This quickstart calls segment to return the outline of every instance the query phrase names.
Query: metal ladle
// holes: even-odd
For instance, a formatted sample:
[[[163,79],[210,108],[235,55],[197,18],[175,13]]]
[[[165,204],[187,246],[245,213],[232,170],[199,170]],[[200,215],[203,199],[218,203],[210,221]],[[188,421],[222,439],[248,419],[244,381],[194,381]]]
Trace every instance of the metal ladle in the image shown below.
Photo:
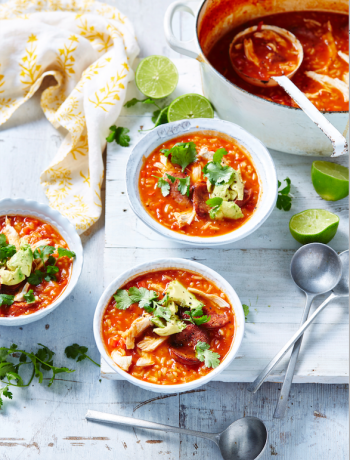
[[[206,433],[184,429],[143,420],[95,411],[89,410],[86,415],[87,420],[112,424],[118,424],[147,429],[171,432],[205,438],[210,440],[218,446],[224,460],[255,460],[259,458],[263,452],[267,443],[268,435],[266,427],[262,421],[255,417],[245,417],[235,421],[230,425],[221,433]]]
[[[303,332],[311,323],[316,316],[315,312],[312,317],[312,320],[307,321],[310,307],[314,298],[333,289],[337,294],[346,292],[346,282],[342,279],[342,283],[339,283],[342,277],[342,263],[341,259],[333,249],[326,245],[319,243],[311,243],[300,248],[294,255],[291,262],[291,275],[294,281],[298,286],[306,295],[306,300],[300,329],[258,376],[254,382],[248,386],[248,391],[255,393],[260,387],[273,368],[282,358],[291,346],[294,345],[277,406],[274,417],[279,418],[283,417],[286,409],[291,385],[301,345]],[[319,308],[319,313],[334,296],[332,294]],[[339,284],[339,293],[337,290]]]
[[[273,76],[268,80],[260,80],[257,78],[251,77],[243,73],[235,64],[233,60],[231,51],[233,47],[239,39],[258,30],[258,26],[248,28],[237,34],[231,42],[229,51],[231,63],[236,73],[246,81],[256,86],[263,87],[268,87],[280,85],[287,93],[298,105],[311,120],[316,124],[331,141],[333,148],[333,152],[332,157],[343,155],[348,153],[348,145],[345,138],[325,117],[299,89],[294,84],[291,80],[290,80],[300,67],[304,57],[303,48],[299,40],[291,33],[285,29],[276,26],[262,25],[259,30],[270,30],[279,34],[291,42],[298,53],[298,61],[296,66],[289,74],[280,76]]]

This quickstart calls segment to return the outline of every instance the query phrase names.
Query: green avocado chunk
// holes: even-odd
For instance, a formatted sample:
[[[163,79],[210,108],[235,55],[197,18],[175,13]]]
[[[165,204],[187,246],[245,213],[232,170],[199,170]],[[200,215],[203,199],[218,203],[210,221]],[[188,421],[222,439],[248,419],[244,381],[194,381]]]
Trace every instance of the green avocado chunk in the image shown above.
[[[240,171],[234,171],[232,178],[228,183],[214,186],[213,188],[208,188],[211,198],[216,197],[220,197],[225,201],[242,200],[244,196],[244,184],[241,175]]]
[[[7,263],[8,270],[14,271],[18,268],[20,268],[23,275],[28,277],[31,272],[33,260],[33,254],[31,249],[29,245],[24,245],[26,246],[21,247],[19,251],[14,255],[11,258]]]
[[[0,268],[0,280],[1,284],[7,285],[10,286],[18,284],[24,280],[25,276],[22,272],[20,267],[18,267],[15,271],[11,271],[4,268]]]
[[[211,218],[216,220],[223,219],[224,217],[232,219],[238,219],[244,217],[240,207],[236,204],[234,202],[224,201],[223,201],[221,205],[214,208],[210,211],[210,216]]]
[[[182,330],[186,328],[186,324],[179,320],[173,319],[164,327],[158,328],[153,329],[153,333],[154,332],[160,336],[167,336],[181,332]]]
[[[188,307],[194,309],[202,305],[202,303],[196,299],[196,297],[191,293],[179,282],[176,280],[169,283],[166,292],[169,297],[169,301],[172,301],[184,307]]]

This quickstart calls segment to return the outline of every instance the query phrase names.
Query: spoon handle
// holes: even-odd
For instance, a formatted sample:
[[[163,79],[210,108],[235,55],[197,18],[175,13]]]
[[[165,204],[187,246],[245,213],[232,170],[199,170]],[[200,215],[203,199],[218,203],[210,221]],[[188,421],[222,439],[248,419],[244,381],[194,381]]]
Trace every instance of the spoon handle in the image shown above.
[[[330,140],[333,146],[333,152],[332,157],[343,155],[348,153],[348,145],[345,138],[325,117],[299,89],[294,84],[287,76],[280,76],[278,77],[272,77],[289,95],[299,106],[304,112],[323,132]]]
[[[332,300],[338,296],[332,293],[317,309],[311,316],[298,330],[292,337],[261,372],[255,380],[255,381],[250,384],[247,389],[254,394],[259,388],[272,371],[275,366],[277,365],[287,352],[302,335],[314,320],[328,304]]]
[[[89,410],[86,414],[85,418],[90,421],[99,422],[110,424],[116,424],[147,429],[151,429],[161,431],[173,432],[183,434],[209,439],[217,444],[218,444],[219,435],[214,433],[205,433],[161,424],[149,421],[147,421],[130,417],[126,417],[114,414],[105,413],[97,411]]]

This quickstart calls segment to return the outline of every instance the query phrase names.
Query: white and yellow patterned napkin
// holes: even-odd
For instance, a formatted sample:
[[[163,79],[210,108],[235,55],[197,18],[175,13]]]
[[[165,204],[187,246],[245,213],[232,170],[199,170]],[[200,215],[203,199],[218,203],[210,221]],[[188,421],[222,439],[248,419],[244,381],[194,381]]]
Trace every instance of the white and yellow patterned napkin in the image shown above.
[[[49,75],[54,77],[53,84],[43,91],[41,98],[41,106],[48,120],[57,128],[61,126],[67,129],[68,133],[51,165],[42,173],[41,181],[51,206],[67,216],[75,225],[79,233],[83,232],[99,219],[102,206],[100,192],[103,175],[102,155],[110,125],[114,124],[121,110],[125,96],[127,84],[134,76],[130,67],[139,51],[131,23],[116,8],[92,0],[16,0],[0,5],[0,125],[6,122],[20,105],[30,98],[39,88],[44,77]]]

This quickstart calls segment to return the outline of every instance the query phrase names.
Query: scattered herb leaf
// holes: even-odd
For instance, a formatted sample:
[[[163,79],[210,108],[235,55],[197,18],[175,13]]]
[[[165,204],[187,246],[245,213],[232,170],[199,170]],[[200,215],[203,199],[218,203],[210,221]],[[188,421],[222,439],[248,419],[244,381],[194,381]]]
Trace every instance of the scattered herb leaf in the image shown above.
[[[45,276],[45,273],[39,270],[35,270],[35,272],[31,273],[27,280],[28,283],[35,286],[40,284]]]
[[[69,258],[75,257],[77,255],[72,251],[71,251],[68,249],[59,247],[58,250],[57,248],[59,258],[65,256]]]
[[[277,203],[276,204],[277,208],[281,210],[288,211],[291,209],[292,203],[292,198],[290,195],[291,182],[290,178],[286,177],[285,181],[287,185],[282,189],[278,191]],[[281,186],[281,182],[279,180],[278,182],[278,188],[282,187]]]
[[[121,127],[116,127],[116,125],[114,125],[109,128],[111,132],[110,133],[106,139],[107,142],[112,142],[114,141],[120,145],[124,147],[128,147],[130,142],[130,136],[127,134],[131,131],[127,128]]]
[[[210,316],[204,315],[203,314],[202,306],[199,306],[193,310],[187,311],[185,311],[185,314],[189,315],[190,318],[185,318],[184,320],[192,323],[198,325],[198,326],[207,322],[210,320]]]
[[[148,104],[152,104],[157,105],[154,100],[150,98],[145,98],[147,99],[140,100],[136,98],[132,98],[131,100],[127,101],[124,105],[124,107],[129,108],[137,104],[137,103]]]
[[[0,235],[0,247],[5,246],[7,243],[6,235],[2,233]]]
[[[141,287],[142,288],[132,287],[131,287],[128,292],[129,296],[133,303],[137,303],[138,301],[140,308],[144,308],[146,306],[150,306],[150,305],[152,301],[157,299],[158,298],[158,294],[154,291]]]
[[[0,295],[0,306],[5,305],[12,305],[14,301],[14,297],[13,295],[1,294]]]
[[[220,356],[218,353],[210,351],[210,346],[208,343],[204,342],[198,342],[196,346],[196,357],[202,362],[204,361],[206,367],[209,368],[215,368],[219,366],[220,362]]]
[[[88,349],[87,347],[79,345],[75,343],[65,348],[65,353],[67,357],[67,358],[76,359],[77,362],[83,361],[83,360],[87,359],[89,360],[97,366],[100,367],[100,365],[87,355]]]
[[[234,172],[233,168],[229,166],[223,166],[219,163],[215,162],[208,162],[203,169],[203,175],[208,178],[211,184],[216,185],[227,183],[230,181]]]
[[[244,311],[245,319],[246,321],[249,313],[249,306],[245,304],[242,305]]]
[[[113,296],[116,302],[116,307],[121,310],[125,310],[129,307],[134,303],[129,296],[128,291],[124,290],[118,290],[116,294]]]
[[[184,178],[179,178],[178,190],[179,190],[182,195],[185,195],[189,197],[190,191],[190,176],[188,176]]]
[[[196,146],[194,142],[190,142],[186,143],[178,143],[173,146],[170,150],[166,149],[161,149],[161,153],[168,157],[171,153],[171,161],[173,164],[177,164],[181,167],[183,172],[188,165],[193,162],[197,160],[197,155]]]
[[[24,294],[24,298],[28,305],[29,304],[34,303],[35,301],[35,297],[33,291],[34,290],[29,290],[28,293]]]
[[[158,179],[157,186],[157,187],[161,189],[161,192],[164,197],[168,196],[170,192],[170,185],[165,179],[157,177],[158,176],[152,176]]]
[[[214,154],[213,158],[213,162],[216,163],[221,163],[223,156],[228,154],[228,152],[223,148],[219,148]]]
[[[13,245],[4,245],[0,247],[0,261],[2,261],[2,262],[9,258],[11,258],[16,252],[16,247]]]

